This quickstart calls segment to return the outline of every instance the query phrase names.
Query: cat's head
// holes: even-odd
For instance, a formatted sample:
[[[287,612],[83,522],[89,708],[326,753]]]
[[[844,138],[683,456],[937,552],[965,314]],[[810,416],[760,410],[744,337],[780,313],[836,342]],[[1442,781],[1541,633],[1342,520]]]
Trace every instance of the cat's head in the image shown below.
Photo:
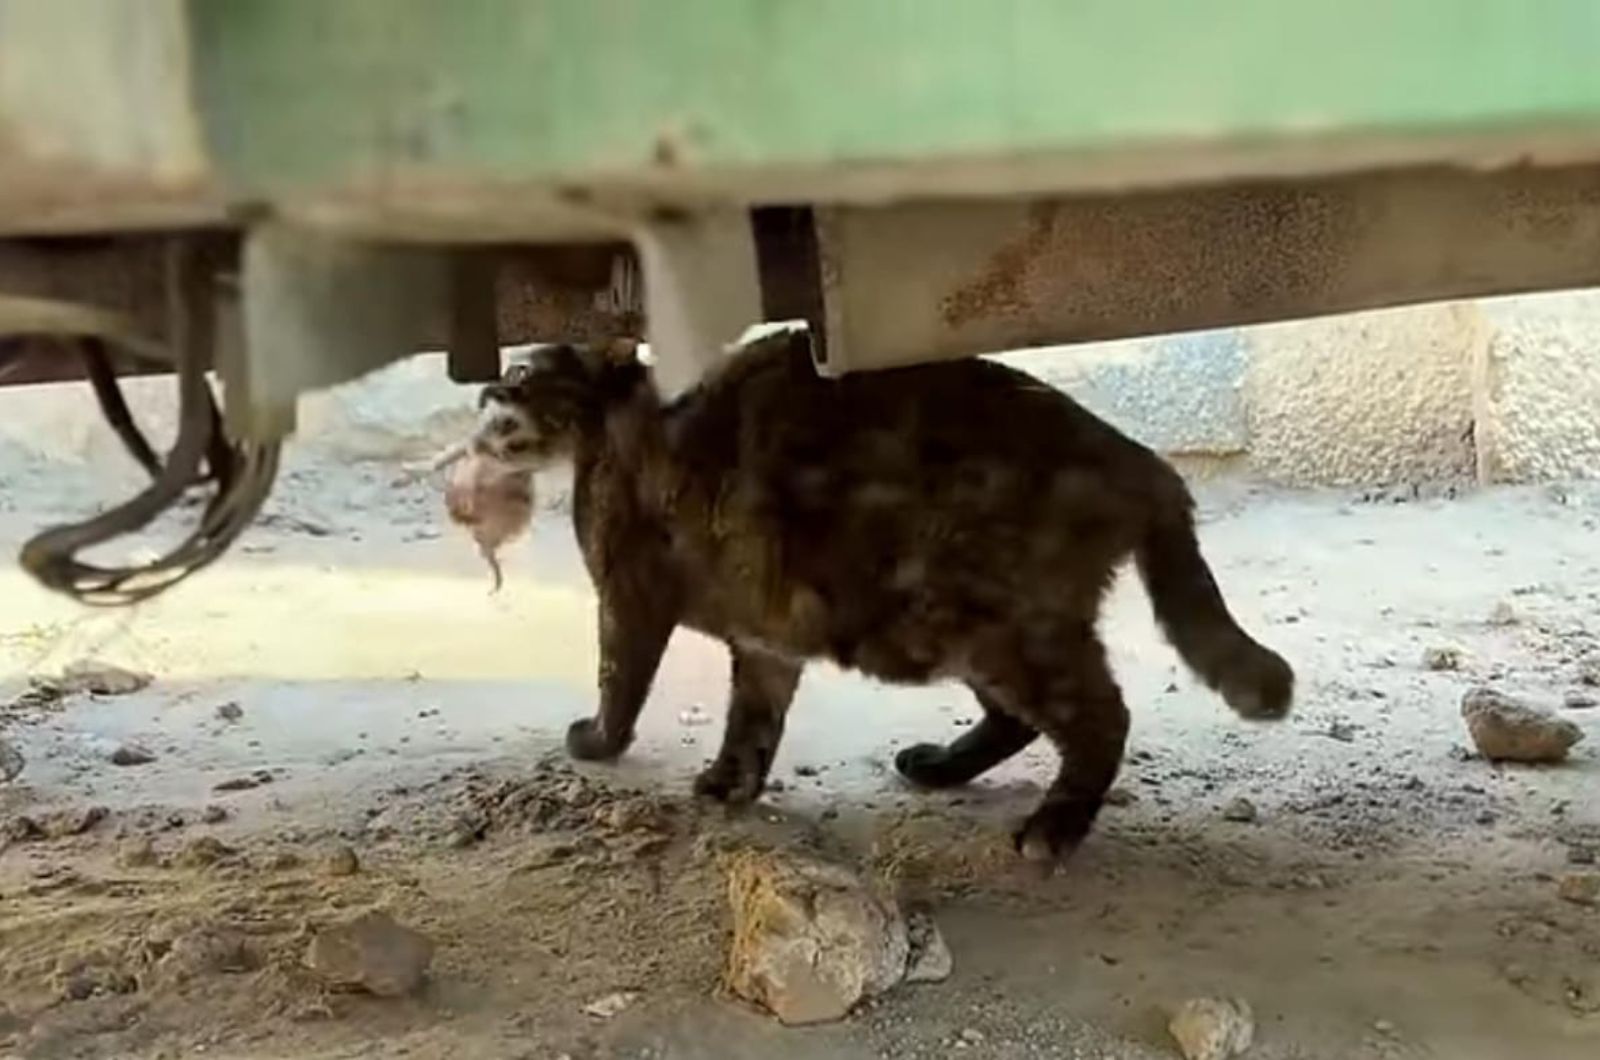
[[[553,345],[536,348],[521,362],[510,367],[499,382],[485,387],[479,397],[479,421],[472,440],[473,450],[512,467],[535,471],[571,456],[586,432],[598,429],[608,404],[626,396],[645,379],[645,370],[638,360],[635,344],[628,340],[593,346]]]

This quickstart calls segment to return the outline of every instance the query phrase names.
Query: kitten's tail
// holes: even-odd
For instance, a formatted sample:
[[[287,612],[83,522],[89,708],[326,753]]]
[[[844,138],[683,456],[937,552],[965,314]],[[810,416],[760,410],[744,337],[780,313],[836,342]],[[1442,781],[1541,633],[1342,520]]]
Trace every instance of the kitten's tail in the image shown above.
[[[1259,720],[1277,720],[1288,714],[1293,694],[1294,674],[1288,662],[1247,635],[1232,618],[1196,540],[1192,512],[1185,496],[1183,504],[1160,513],[1135,552],[1136,563],[1152,602],[1156,619],[1185,663],[1241,717]]]

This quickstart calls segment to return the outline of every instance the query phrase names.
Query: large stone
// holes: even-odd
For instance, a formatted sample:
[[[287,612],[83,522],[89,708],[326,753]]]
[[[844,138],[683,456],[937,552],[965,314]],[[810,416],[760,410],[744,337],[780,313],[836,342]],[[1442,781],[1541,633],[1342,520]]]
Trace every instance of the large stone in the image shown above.
[[[1461,712],[1474,742],[1480,752],[1490,760],[1536,763],[1551,763],[1563,760],[1572,746],[1581,740],[1584,734],[1576,725],[1491,688],[1481,686],[1469,690],[1463,698]]]
[[[21,751],[4,738],[0,738],[0,783],[5,783],[13,780],[22,773],[26,766],[26,761]]]
[[[1187,1001],[1176,1010],[1169,1023],[1169,1031],[1180,1047],[1186,1060],[1227,1060],[1248,1050],[1253,1043],[1254,1033],[1253,1012],[1246,1001],[1232,998],[1196,998]]]
[[[729,871],[729,895],[733,919],[733,941],[724,980],[732,993],[766,1008],[787,1025],[811,1024],[841,1019],[859,1002],[887,991],[904,978],[911,950],[906,923],[896,902],[847,868],[812,859],[751,852],[736,857]]]
[[[152,683],[153,677],[149,673],[131,670],[92,659],[85,659],[72,663],[65,668],[60,684],[68,691],[78,693],[85,692],[96,695],[115,696],[132,694],[143,690]]]
[[[331,985],[347,989],[361,989],[381,997],[398,997],[414,992],[422,983],[433,954],[433,943],[424,935],[400,924],[384,911],[370,911],[347,923],[320,930],[312,940],[305,959],[305,965]]]

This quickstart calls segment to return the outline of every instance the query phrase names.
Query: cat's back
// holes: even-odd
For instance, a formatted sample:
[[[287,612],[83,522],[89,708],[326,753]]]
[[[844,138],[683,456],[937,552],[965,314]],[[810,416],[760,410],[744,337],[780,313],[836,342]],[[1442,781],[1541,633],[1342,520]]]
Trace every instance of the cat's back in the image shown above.
[[[741,469],[744,474],[793,473],[830,464],[853,467],[857,475],[923,475],[986,463],[1016,471],[1070,469],[1127,481],[1162,476],[1167,467],[1160,458],[1072,400],[1069,396],[1028,374],[994,362],[975,358],[850,374],[826,379],[814,369],[804,333],[785,333],[758,341],[732,358],[668,412],[679,457],[702,469]]]

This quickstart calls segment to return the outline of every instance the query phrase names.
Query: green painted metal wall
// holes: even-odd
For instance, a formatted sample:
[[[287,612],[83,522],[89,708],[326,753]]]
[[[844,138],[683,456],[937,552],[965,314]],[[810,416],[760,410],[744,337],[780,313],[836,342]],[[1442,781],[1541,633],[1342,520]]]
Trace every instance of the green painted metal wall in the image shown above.
[[[1530,126],[1569,128],[1600,137],[1600,2],[1589,0],[659,0],[190,0],[204,127],[228,175],[252,188],[430,170],[518,180],[692,169],[783,167],[1080,153],[1136,145],[1238,144],[1319,135],[1439,136]]]

